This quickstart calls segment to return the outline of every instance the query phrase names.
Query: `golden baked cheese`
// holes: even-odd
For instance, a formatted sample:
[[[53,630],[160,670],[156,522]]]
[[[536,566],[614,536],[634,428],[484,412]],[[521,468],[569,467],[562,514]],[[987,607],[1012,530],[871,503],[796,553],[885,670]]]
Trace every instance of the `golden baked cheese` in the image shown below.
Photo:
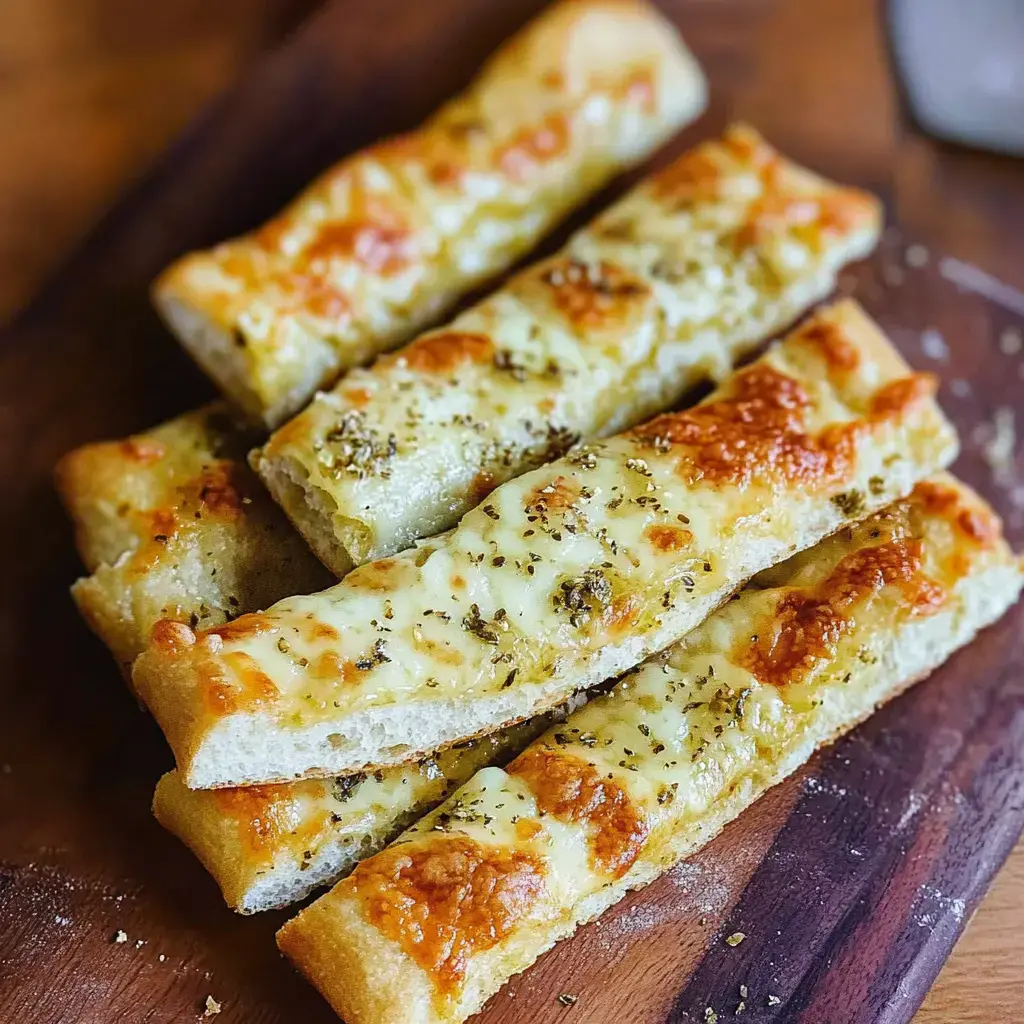
[[[150,630],[158,620],[180,621],[195,629],[215,626],[296,593],[307,593],[331,584],[332,577],[311,554],[243,460],[254,439],[252,432],[238,428],[221,402],[184,415],[147,432],[121,440],[89,444],[64,455],[55,471],[57,487],[75,525],[77,546],[90,575],[75,582],[71,594],[90,627],[107,644],[125,673],[147,642]]]
[[[280,214],[253,233],[180,259],[154,285],[154,301],[169,326],[197,362],[247,414],[268,426],[278,425],[342,372],[398,344],[440,317],[460,296],[512,265],[567,213],[621,171],[639,161],[704,108],[706,88],[702,73],[671,25],[642,0],[565,0],[552,6],[501,49],[486,65],[474,83],[416,131],[364,149],[325,173]]]
[[[1023,569],[1001,539],[999,521],[977,496],[947,476],[919,485],[910,497],[760,576],[684,640],[655,657],[535,742],[506,769],[486,768],[451,798],[280,929],[278,943],[349,1024],[457,1024],[476,1011],[512,975],[526,968],[547,948],[712,839],[724,825],[828,743],[937,666],[1019,598]]]
[[[957,437],[934,402],[935,378],[913,373],[854,302],[826,308],[692,409],[661,416],[626,434],[575,449],[562,459],[504,484],[450,532],[413,551],[363,566],[322,594],[286,599],[267,610],[200,633],[178,622],[159,623],[134,669],[134,681],[167,736],[187,786],[205,788],[335,774],[398,763],[555,706],[573,692],[618,675],[691,630],[748,577],[909,492],[916,482],[951,461]]]
[[[447,529],[497,485],[562,454],[576,441],[616,433],[678,403],[686,391],[709,377],[724,378],[735,362],[833,290],[839,268],[873,248],[881,223],[880,203],[869,194],[832,184],[785,160],[749,127],[738,126],[690,151],[577,233],[559,254],[530,268],[443,328],[429,333],[368,369],[354,371],[278,431],[253,456],[253,465],[314,550],[339,577],[356,564],[395,553],[420,538]]]
[[[229,789],[188,790],[177,771],[167,772],[157,785],[152,810],[162,825],[186,843],[216,880],[229,906],[243,914],[286,906],[341,878],[360,860],[376,852],[403,829],[439,803],[486,765],[506,763],[555,721],[565,720],[565,707],[481,738],[450,747],[418,763],[336,778]]]

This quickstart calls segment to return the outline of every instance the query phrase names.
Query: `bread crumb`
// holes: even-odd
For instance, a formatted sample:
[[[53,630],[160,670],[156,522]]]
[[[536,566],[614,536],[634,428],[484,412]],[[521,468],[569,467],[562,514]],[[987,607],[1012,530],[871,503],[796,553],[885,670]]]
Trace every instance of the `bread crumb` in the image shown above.
[[[918,268],[923,268],[929,263],[930,257],[929,251],[925,246],[918,244],[912,244],[906,249],[905,256],[905,261],[909,267]]]
[[[933,328],[928,328],[921,332],[921,349],[928,358],[941,362],[948,361],[950,353],[949,347],[942,335],[939,331]]]
[[[123,944],[128,941],[128,937],[126,933],[122,930],[118,929],[113,938],[113,941],[118,944]]]
[[[905,279],[905,273],[903,269],[897,266],[891,265],[884,265],[882,268],[882,277],[885,284],[891,287],[897,287],[903,284]]]
[[[999,339],[999,347],[1002,353],[1008,356],[1018,355],[1024,348],[1024,334],[1019,328],[1013,327],[1007,327],[1001,333]]]
[[[206,998],[203,1019],[211,1018],[219,1014],[222,1009],[222,1005],[209,994]]]
[[[992,431],[983,447],[983,455],[992,472],[995,482],[1007,488],[1014,480],[1014,456],[1016,444],[1015,416],[1013,408],[1006,406],[995,409],[992,424]]]
[[[158,955],[158,961],[162,963],[166,961],[166,955],[162,953]]]

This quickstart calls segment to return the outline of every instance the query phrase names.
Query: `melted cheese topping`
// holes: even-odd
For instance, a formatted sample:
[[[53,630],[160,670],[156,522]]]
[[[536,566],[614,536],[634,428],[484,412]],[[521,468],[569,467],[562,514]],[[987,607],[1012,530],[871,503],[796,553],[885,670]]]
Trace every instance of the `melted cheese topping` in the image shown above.
[[[541,935],[642,860],[655,867],[669,866],[672,835],[699,822],[736,789],[756,795],[797,750],[810,751],[872,706],[880,687],[898,682],[883,677],[895,649],[908,642],[917,621],[945,613],[954,632],[964,583],[993,567],[1016,571],[992,513],[968,490],[945,476],[920,487],[910,498],[769,571],[682,641],[625,677],[608,695],[597,698],[536,741],[505,771],[489,768],[324,898],[324,903],[354,901],[362,915],[417,963],[434,984],[440,1018],[461,1021],[456,1007],[475,957],[504,942],[516,971],[540,951],[526,934]],[[815,612],[801,625],[790,610],[827,608],[826,644]],[[980,537],[963,525],[976,516],[993,527]],[[438,886],[409,884],[427,877],[449,884]],[[942,598],[921,603],[922,591]],[[504,894],[501,900],[482,899],[487,892]],[[892,552],[914,550],[909,560]]]
[[[154,624],[165,617],[188,624],[192,629],[211,627],[285,596],[327,585],[331,580],[270,500],[243,458],[253,436],[232,423],[223,405],[212,405],[125,440],[87,445],[64,456],[56,471],[58,487],[75,523],[77,545],[92,575],[77,582],[71,591],[84,615],[126,669],[145,645]]]
[[[705,88],[699,70],[671,27],[646,5],[579,1],[556,5],[510,42],[487,65],[471,87],[416,131],[365,149],[327,172],[278,216],[255,233],[179,260],[157,283],[157,298],[174,326],[173,304],[179,302],[230,334],[223,356],[231,368],[206,367],[249,412],[274,424],[303,406],[319,385],[330,383],[340,372],[390,348],[433,319],[463,293],[511,265],[561,217],[618,172],[644,156],[703,107]]]
[[[861,192],[832,185],[786,162],[749,128],[737,127],[683,157],[575,236],[561,254],[527,271],[440,331],[429,334],[367,370],[353,372],[272,437],[255,463],[268,485],[328,565],[335,545],[355,564],[402,549],[418,537],[452,526],[463,512],[479,503],[488,488],[562,454],[575,441],[621,430],[673,403],[698,382],[729,370],[734,361],[832,288],[838,267],[872,247],[881,221],[878,202]],[[808,218],[770,220],[751,244],[737,245],[736,236],[763,217],[759,207],[766,196],[785,197],[818,212]],[[709,185],[698,196],[679,189],[678,180],[695,163],[704,169]],[[839,208],[848,212],[840,223],[828,211]]]
[[[500,487],[449,534],[420,549],[364,566],[326,593],[296,598],[198,635],[176,623],[154,632],[153,647],[141,658],[136,676],[145,694],[180,705],[171,680],[190,679],[182,695],[206,728],[235,713],[260,712],[287,730],[326,721],[344,731],[346,716],[375,707],[526,693],[535,708],[624,669],[693,627],[743,579],[791,550],[795,537],[805,544],[876,507],[952,456],[956,442],[933,402],[915,383],[902,407],[876,411],[876,397],[898,383],[917,380],[851,303],[818,314],[859,349],[861,369],[841,386],[829,379],[817,342],[798,331],[694,409],[655,420],[647,428],[575,450],[568,457]],[[602,671],[610,647],[622,668]],[[154,714],[164,722],[164,707],[151,701]]]

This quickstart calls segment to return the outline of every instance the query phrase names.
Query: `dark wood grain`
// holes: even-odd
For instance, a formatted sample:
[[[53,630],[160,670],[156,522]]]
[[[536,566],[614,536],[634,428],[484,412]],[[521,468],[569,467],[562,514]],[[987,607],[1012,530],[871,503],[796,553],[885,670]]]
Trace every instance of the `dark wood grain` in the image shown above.
[[[330,160],[382,133],[413,125],[465,80],[483,55],[541,5],[541,0],[480,4],[467,0],[336,1],[215,105],[102,223],[0,340],[0,524],[5,572],[0,622],[4,712],[0,732],[0,1019],[43,1023],[195,1020],[208,993],[224,1003],[220,1020],[251,1023],[331,1021],[334,1016],[276,954],[271,937],[283,914],[243,920],[228,913],[200,866],[156,826],[148,811],[152,785],[170,759],[157,731],[126,694],[108,657],[78,621],[65,590],[79,568],[48,478],[57,455],[84,440],[143,427],[204,397],[209,389],[159,327],[145,297],[147,282],[171,257],[261,220]],[[906,695],[743,816],[699,856],[564,944],[493,1000],[482,1019],[497,1024],[552,1021],[703,1021],[706,1006],[730,1016],[746,983],[749,1017],[761,1021],[908,1021],[985,887],[1024,823],[1024,615],[1018,610],[924,685]],[[1024,253],[1024,195],[1018,164],[948,150],[901,133],[875,25],[862,0],[809,3],[804,0],[665,0],[711,74],[715,93],[709,117],[671,148],[675,150],[736,112],[752,118],[789,153],[830,173],[882,190],[901,224],[935,250],[929,268],[907,271],[899,236],[850,283],[916,362],[944,374],[943,400],[966,437],[959,472],[1000,504],[1020,545],[1024,527],[1006,489],[995,488],[974,433],[1002,405],[1024,414],[1020,358],[1002,354],[997,339],[1012,317],[943,280],[934,263],[940,248],[1008,275]],[[952,349],[948,364],[928,359],[919,342],[925,328],[938,330]],[[750,937],[733,950],[720,937],[738,928]],[[567,990],[581,997],[570,1011],[555,998]]]

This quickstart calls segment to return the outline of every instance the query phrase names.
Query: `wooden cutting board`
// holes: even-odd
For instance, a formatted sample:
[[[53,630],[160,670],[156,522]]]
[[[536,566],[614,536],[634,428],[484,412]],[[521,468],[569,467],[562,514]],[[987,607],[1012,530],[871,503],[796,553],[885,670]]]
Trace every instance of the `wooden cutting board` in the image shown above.
[[[211,110],[100,227],[0,341],[0,537],[6,548],[0,603],[3,709],[0,725],[0,1020],[38,1024],[195,1021],[210,994],[224,1007],[219,1020],[251,1024],[332,1021],[330,1011],[277,955],[271,937],[285,914],[246,919],[229,914],[202,868],[148,815],[152,785],[170,760],[158,732],[125,691],[108,657],[76,618],[65,588],[80,569],[48,478],[57,455],[83,441],[143,427],[205,398],[209,388],[160,328],[146,301],[146,285],[164,264],[188,247],[212,242],[266,217],[326,163],[378,135],[413,125],[470,76],[479,59],[541,6],[540,0],[482,4],[467,0],[336,0]],[[579,933],[494,999],[480,1020],[493,1023],[694,1021],[732,1018],[742,998],[745,1017],[754,1021],[857,1022],[908,1021],[991,877],[1024,826],[1024,611],[1020,607],[942,669],[760,802],[696,858]],[[874,37],[849,15],[861,0],[835,0],[816,29],[806,18],[815,5],[779,0],[665,0],[711,75],[716,94],[709,116],[670,150],[715,130],[733,110],[750,117],[793,157],[901,200],[900,213],[917,222],[930,187],[918,158],[892,174],[905,143],[895,135],[889,89]],[[915,249],[907,266],[907,239],[894,231],[877,257],[843,281],[887,326],[913,363],[943,374],[942,400],[962,431],[966,451],[956,469],[1009,515],[1011,539],[1024,546],[1024,515],[982,456],[996,411],[1024,413],[1022,355],[1012,353],[1014,293],[980,297],[987,283],[959,264]],[[748,937],[734,948],[722,938],[738,930]]]

